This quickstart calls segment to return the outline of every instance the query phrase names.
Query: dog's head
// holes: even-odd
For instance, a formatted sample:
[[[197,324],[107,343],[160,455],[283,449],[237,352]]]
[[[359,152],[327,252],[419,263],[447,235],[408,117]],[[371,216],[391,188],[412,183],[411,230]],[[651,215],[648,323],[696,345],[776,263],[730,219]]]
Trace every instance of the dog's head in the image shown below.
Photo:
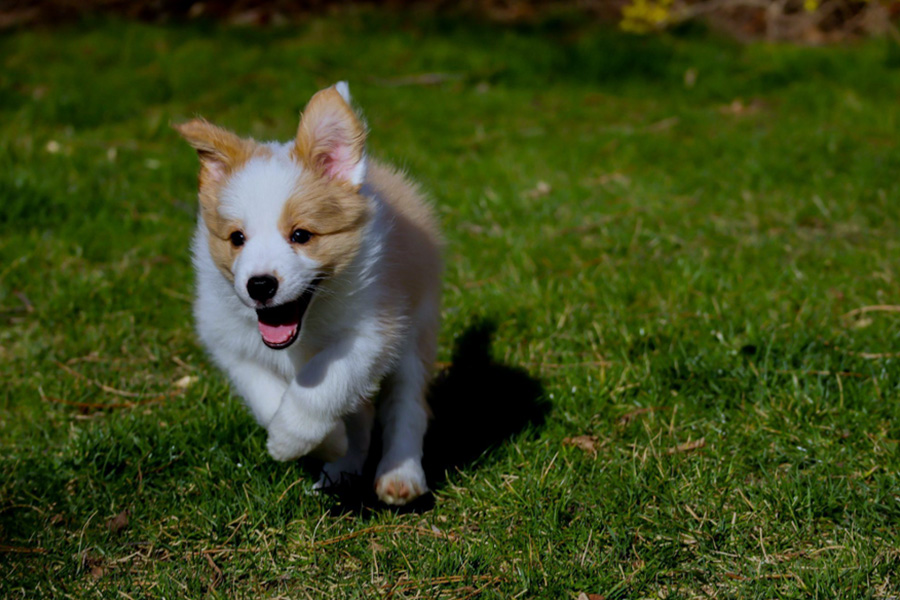
[[[368,201],[358,193],[366,173],[365,128],[351,107],[347,83],[341,82],[314,95],[303,112],[295,140],[289,144],[262,144],[243,138],[198,118],[174,127],[197,151],[200,159],[199,198],[202,217],[207,228],[209,251],[221,274],[233,283],[235,293],[247,306],[256,309],[263,341],[272,348],[287,348],[297,337],[304,314],[323,279],[338,276],[349,266],[360,247],[363,229],[370,217]]]

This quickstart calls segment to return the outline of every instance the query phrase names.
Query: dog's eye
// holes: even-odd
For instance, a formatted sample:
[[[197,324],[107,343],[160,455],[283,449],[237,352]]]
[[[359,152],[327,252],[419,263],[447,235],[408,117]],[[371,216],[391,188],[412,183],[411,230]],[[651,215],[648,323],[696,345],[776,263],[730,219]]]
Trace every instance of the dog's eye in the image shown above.
[[[242,246],[245,242],[244,234],[240,231],[236,231],[230,234],[230,239],[231,243],[236,247]]]
[[[311,240],[313,233],[303,229],[295,229],[292,234],[290,238],[291,242],[299,244],[305,244]]]

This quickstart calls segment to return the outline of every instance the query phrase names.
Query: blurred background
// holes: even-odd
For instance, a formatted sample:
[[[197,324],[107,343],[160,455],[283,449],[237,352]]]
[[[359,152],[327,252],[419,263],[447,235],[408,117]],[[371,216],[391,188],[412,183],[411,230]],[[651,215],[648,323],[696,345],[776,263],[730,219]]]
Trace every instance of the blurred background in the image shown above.
[[[59,23],[103,14],[159,22],[199,19],[212,19],[240,25],[283,25],[311,15],[354,6],[375,7],[393,11],[424,11],[465,16],[503,23],[533,22],[561,14],[576,14],[586,19],[619,25],[623,30],[644,33],[701,21],[718,30],[743,40],[761,39],[805,43],[835,42],[865,35],[890,33],[896,35],[892,22],[900,12],[900,3],[892,0],[495,0],[465,0],[458,2],[434,0],[389,0],[385,2],[354,2],[347,0],[240,0],[236,1],[144,0],[6,0],[0,4],[0,29],[42,23]]]

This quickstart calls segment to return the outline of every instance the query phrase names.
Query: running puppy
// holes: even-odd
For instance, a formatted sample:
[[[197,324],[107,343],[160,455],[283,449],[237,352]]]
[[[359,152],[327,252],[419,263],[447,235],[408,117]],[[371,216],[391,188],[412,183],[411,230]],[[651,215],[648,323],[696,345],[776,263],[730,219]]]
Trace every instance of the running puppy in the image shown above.
[[[378,391],[378,417],[383,430],[383,454],[376,471],[375,491],[388,504],[405,504],[428,490],[420,458],[429,413],[424,394],[435,355],[439,315],[441,259],[436,221],[415,184],[399,172],[366,157],[366,127],[351,107],[348,85],[343,81],[314,95],[303,112],[294,141],[258,143],[198,119],[174,127],[199,152],[199,219],[192,246],[197,285],[194,312],[199,336],[217,365],[226,372],[257,420],[268,432],[267,448],[272,457],[282,462],[313,453],[327,461],[317,488],[335,484],[348,475],[359,475],[366,459],[376,409],[373,403]]]

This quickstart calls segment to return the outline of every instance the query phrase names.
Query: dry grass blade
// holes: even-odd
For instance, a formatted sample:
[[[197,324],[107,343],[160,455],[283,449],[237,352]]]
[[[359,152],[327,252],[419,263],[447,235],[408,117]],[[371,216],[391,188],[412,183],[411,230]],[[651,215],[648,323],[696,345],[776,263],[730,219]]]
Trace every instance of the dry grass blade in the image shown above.
[[[896,358],[900,357],[900,353],[894,352],[878,353],[862,352],[848,351],[844,351],[846,354],[869,360],[873,360],[889,358]]]
[[[214,575],[210,584],[210,588],[215,589],[221,583],[224,578],[224,574],[218,566],[213,559],[210,554],[203,554],[209,565],[214,571]]]
[[[82,374],[68,366],[58,361],[55,361],[58,366],[71,375],[103,390],[109,393],[124,397],[137,398],[141,397],[143,394],[121,390],[112,387],[90,378]]]
[[[78,402],[45,395],[40,385],[38,391],[41,399],[45,401],[74,407],[86,412],[90,410],[105,410],[131,408],[157,403],[170,397],[177,395],[178,392],[173,392],[156,396],[151,398],[146,398],[140,401],[128,402],[95,403],[89,402]]]
[[[156,403],[172,396],[172,394],[167,394],[147,399],[137,402],[111,403],[97,403],[77,402],[49,396],[42,395],[43,399],[50,402],[72,406],[84,410],[104,410],[130,408]]]
[[[285,497],[292,488],[306,480],[306,477],[301,477],[290,484],[282,493],[277,500],[276,503],[282,502]]]
[[[850,311],[841,316],[845,319],[872,312],[900,312],[900,305],[872,305],[868,306],[864,306]]]
[[[465,600],[471,598],[485,590],[488,586],[495,585],[503,581],[503,577],[488,575],[454,575],[452,576],[443,576],[423,580],[401,579],[396,582],[382,585],[382,589],[387,591],[385,598],[391,598],[394,594],[414,588],[418,591],[435,586],[457,583],[487,581],[485,585],[475,589],[468,587],[463,590],[471,592],[462,597],[458,600]]]
[[[673,454],[690,452],[702,448],[706,445],[705,437],[694,441],[689,441],[668,449],[667,454],[673,455]]]
[[[852,356],[870,360],[890,358],[900,358],[900,352],[884,352],[880,353],[866,352],[861,352],[844,349],[824,339],[823,342],[826,346],[832,347],[835,351]]]
[[[532,362],[520,363],[524,366],[541,369],[541,368],[552,369],[578,368],[589,367],[608,367],[614,364],[607,361],[585,361],[583,362],[576,362],[564,364],[560,363]]]
[[[809,370],[805,371],[785,370],[775,370],[775,372],[780,374],[812,376],[833,376],[848,377],[863,378],[867,376],[857,372],[844,371],[838,372],[822,370]]]
[[[3,545],[5,544],[0,544],[0,553],[8,553],[31,554],[42,554],[47,552],[44,548],[36,547],[32,548],[26,547]]]
[[[430,529],[408,525],[399,524],[395,525],[378,525],[364,528],[357,531],[314,543],[315,547],[323,547],[349,540],[364,535],[371,533],[404,531],[417,533],[441,539],[456,540],[457,536]]]
[[[489,587],[493,586],[503,581],[503,578],[497,577],[490,581],[489,581],[482,586],[472,591],[472,592],[461,598],[458,600],[468,600],[480,594]]]
[[[670,410],[670,407],[663,406],[661,407],[645,407],[636,409],[625,414],[619,419],[619,425],[626,425],[639,416],[657,411]],[[637,386],[639,384],[633,384],[633,386]]]
[[[99,403],[77,402],[51,396],[42,395],[41,396],[43,400],[50,402],[78,408],[84,411],[89,410],[98,410],[124,408],[134,407],[135,403]]]

